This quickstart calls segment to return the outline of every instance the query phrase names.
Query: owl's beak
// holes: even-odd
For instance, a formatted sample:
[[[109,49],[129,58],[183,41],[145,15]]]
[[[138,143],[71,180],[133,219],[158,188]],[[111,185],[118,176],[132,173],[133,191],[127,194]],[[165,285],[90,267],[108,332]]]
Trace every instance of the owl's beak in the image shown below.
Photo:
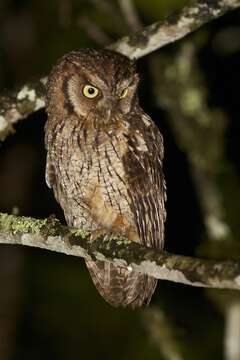
[[[117,99],[113,97],[109,97],[104,99],[99,107],[99,109],[101,113],[102,118],[105,123],[107,123],[111,117],[113,111],[114,111],[117,104]]]

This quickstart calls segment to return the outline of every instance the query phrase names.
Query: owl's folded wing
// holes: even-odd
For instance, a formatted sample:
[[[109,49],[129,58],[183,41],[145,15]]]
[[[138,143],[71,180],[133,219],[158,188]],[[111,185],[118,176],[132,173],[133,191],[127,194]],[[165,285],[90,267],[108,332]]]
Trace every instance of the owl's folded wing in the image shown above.
[[[166,217],[165,205],[166,195],[166,189],[162,166],[163,164],[163,142],[161,134],[155,125],[151,123],[151,126],[145,131],[144,135],[140,138],[141,133],[138,132],[134,140],[134,134],[129,141],[129,150],[125,156],[124,160],[128,181],[128,190],[131,200],[131,204],[139,234],[141,243],[147,246],[162,249],[164,244],[164,224]]]

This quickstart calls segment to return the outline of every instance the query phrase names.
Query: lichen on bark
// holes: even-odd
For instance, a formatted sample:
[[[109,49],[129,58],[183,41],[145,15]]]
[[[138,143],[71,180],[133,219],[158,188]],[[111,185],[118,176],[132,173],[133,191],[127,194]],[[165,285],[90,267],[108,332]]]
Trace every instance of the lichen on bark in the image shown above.
[[[0,228],[1,232],[3,232],[10,233],[14,235],[20,233],[20,234],[25,233],[39,234],[41,230],[46,224],[47,223],[47,219],[39,220],[41,219],[33,219],[29,217],[18,217],[4,213],[0,213]]]

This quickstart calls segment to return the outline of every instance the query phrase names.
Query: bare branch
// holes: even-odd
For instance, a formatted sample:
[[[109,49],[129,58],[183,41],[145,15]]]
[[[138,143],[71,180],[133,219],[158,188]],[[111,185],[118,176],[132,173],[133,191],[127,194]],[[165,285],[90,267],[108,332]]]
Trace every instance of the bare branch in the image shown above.
[[[226,310],[225,318],[226,316],[225,338],[225,359],[228,360],[238,360],[240,357],[240,345],[239,341],[240,331],[240,303],[236,301],[231,304],[230,303],[227,309]]]
[[[71,229],[62,225],[55,219],[51,217],[47,219],[41,220],[25,217],[18,217],[0,213],[0,243],[5,244],[17,244],[31,246],[75,256],[100,260],[109,261],[119,266],[124,266],[139,272],[144,273],[159,279],[172,281],[193,286],[228,289],[240,289],[240,262],[232,261],[218,261],[194,258],[170,254],[165,252],[161,252],[140,245],[123,238],[112,236],[98,238],[94,242],[90,242],[90,233],[80,229]]]
[[[91,21],[91,19],[84,15],[83,15],[79,17],[77,21],[77,24],[84,29],[87,35],[98,44],[101,46],[105,46],[111,42],[111,38],[98,26],[95,22]]]
[[[181,38],[194,31],[204,24],[214,19],[219,17],[227,12],[236,8],[240,7],[240,0],[201,0],[192,2],[191,5],[184,7],[181,11],[176,14],[142,29],[142,30],[125,37],[108,47],[132,58],[140,58],[160,48]],[[27,84],[8,96],[4,94],[0,96],[0,140],[4,140],[8,134],[12,132],[12,125],[32,113],[44,107],[44,100],[43,98],[45,78],[32,84]],[[102,3],[95,0],[91,0],[97,3]]]
[[[150,308],[145,309],[142,315],[144,324],[148,334],[148,336],[151,341],[159,351],[163,358],[167,360],[183,360],[182,348],[180,344],[178,333],[178,329],[177,324],[173,323],[172,319],[166,314],[161,307],[156,307],[152,305]]]

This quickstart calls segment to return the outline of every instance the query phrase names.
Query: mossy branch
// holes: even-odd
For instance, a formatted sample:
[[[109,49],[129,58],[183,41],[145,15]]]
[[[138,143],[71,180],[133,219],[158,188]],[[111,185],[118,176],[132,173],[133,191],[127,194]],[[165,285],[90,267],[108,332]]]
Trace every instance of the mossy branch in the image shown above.
[[[162,280],[167,280],[192,286],[227,289],[240,289],[240,262],[232,261],[218,261],[195,258],[170,254],[142,246],[126,239],[114,236],[110,236],[100,237],[93,242],[90,241],[90,233],[80,229],[72,229],[62,225],[58,220],[52,217],[43,220],[39,220],[28,217],[21,217],[0,213],[0,244],[16,244],[35,247],[75,256],[100,260],[109,261],[119,266],[127,267],[139,272],[149,275]]]
[[[227,12],[236,8],[240,7],[240,0],[201,0],[191,2],[189,6],[184,7],[181,11],[161,21],[157,22],[123,38],[108,47],[132,58],[140,58],[154,51],[187,35],[196,30],[204,24],[219,17]],[[30,114],[44,107],[44,84],[47,79],[45,78],[30,84],[26,84],[9,95],[4,94],[0,95],[0,140],[4,140],[13,130],[13,125],[20,120],[25,118]]]

